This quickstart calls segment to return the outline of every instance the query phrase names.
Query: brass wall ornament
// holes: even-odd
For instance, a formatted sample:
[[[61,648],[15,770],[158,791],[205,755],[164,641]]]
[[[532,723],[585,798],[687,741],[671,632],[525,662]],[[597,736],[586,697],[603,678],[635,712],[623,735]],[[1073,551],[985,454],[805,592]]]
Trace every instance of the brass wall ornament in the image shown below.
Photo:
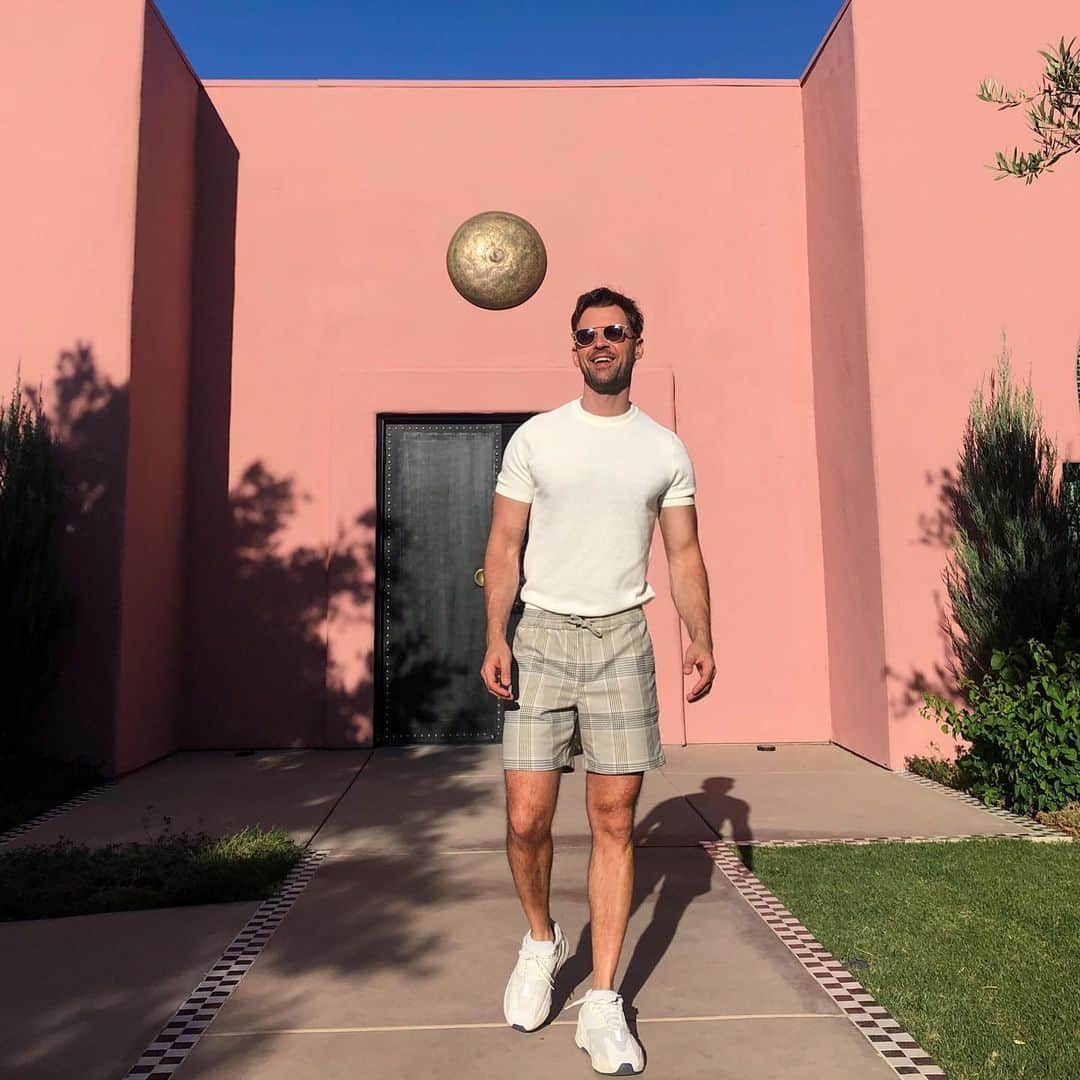
[[[469,218],[458,227],[449,244],[446,257],[447,271],[454,286],[463,297],[477,306],[488,309],[506,309],[522,304],[536,292],[545,277],[547,266],[546,250],[540,235],[528,221],[512,213],[500,211],[487,211]]]

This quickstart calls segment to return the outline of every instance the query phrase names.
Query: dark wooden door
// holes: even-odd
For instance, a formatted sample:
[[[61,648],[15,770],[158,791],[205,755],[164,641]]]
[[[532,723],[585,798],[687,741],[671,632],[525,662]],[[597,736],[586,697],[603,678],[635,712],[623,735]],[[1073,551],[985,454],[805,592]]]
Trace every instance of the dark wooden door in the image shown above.
[[[484,688],[479,672],[484,653],[486,626],[482,586],[478,581],[490,527],[493,489],[508,438],[528,416],[412,416],[380,416],[376,664],[376,743],[382,745],[460,742],[501,742],[503,706]],[[519,599],[511,619],[511,635],[522,607]]]

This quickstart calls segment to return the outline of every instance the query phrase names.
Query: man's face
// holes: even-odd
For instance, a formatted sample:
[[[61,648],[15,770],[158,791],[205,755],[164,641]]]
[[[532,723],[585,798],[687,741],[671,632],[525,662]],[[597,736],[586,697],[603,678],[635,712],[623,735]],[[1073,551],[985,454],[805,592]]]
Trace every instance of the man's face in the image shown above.
[[[596,333],[590,346],[572,346],[573,362],[579,367],[588,386],[597,393],[614,395],[629,387],[633,366],[644,350],[640,339],[627,336],[620,342],[611,342],[603,335],[602,327],[612,324],[621,324],[629,335],[628,319],[621,307],[614,305],[603,307],[589,307],[582,312],[574,329],[595,328]]]

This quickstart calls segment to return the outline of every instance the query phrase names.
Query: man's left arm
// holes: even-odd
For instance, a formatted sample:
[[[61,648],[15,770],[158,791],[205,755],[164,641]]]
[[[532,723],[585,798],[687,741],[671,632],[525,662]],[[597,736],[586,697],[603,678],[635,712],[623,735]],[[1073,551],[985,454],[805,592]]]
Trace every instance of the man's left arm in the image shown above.
[[[703,697],[710,691],[716,671],[712,644],[708,579],[698,539],[696,507],[692,505],[678,505],[660,508],[659,521],[666,551],[673,600],[691,639],[684,658],[683,675],[691,675],[696,668],[699,674],[698,683],[687,693],[686,700],[691,703]]]

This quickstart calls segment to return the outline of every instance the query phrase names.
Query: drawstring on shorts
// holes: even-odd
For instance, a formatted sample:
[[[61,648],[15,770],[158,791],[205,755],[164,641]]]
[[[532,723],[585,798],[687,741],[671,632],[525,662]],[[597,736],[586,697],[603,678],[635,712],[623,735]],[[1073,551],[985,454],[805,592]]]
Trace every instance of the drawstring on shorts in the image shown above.
[[[581,615],[571,614],[566,616],[567,619],[572,625],[589,630],[592,634],[598,638],[603,638],[602,631],[591,623],[587,621]]]

